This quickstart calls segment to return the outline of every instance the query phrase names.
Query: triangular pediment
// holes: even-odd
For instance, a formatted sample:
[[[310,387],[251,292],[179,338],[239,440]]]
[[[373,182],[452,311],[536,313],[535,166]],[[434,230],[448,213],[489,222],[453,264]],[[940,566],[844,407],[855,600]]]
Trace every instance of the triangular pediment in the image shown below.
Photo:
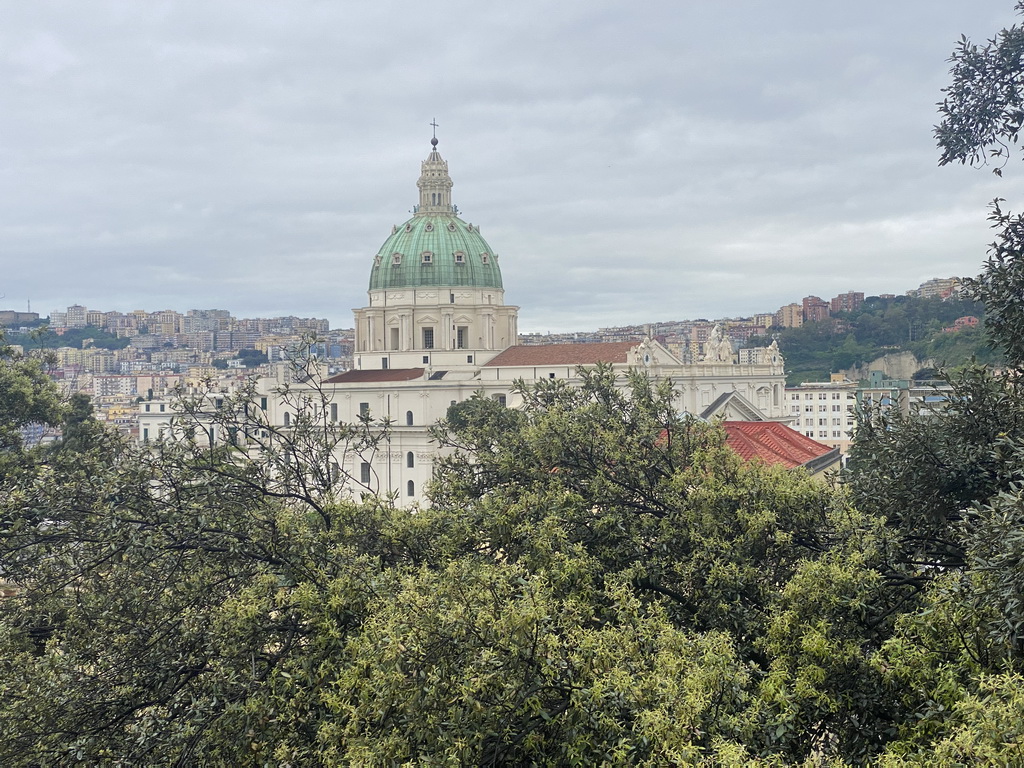
[[[699,415],[705,419],[722,418],[732,421],[758,422],[766,420],[765,414],[753,405],[742,395],[734,390],[722,394]]]

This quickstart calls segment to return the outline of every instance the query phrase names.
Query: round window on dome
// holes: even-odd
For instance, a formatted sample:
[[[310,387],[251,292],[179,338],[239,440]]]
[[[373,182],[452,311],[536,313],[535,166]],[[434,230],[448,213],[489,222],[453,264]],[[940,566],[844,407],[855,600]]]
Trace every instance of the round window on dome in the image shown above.
[[[429,232],[433,231],[433,225],[430,221],[425,226],[425,231]]]
[[[447,226],[448,230],[452,232],[456,231],[456,227],[454,223],[450,222]]]

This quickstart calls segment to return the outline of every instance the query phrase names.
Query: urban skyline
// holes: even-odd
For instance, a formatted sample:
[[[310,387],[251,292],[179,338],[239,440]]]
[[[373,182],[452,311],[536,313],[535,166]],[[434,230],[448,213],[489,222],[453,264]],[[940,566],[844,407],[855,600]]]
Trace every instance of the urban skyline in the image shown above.
[[[230,321],[231,330],[260,331],[301,329],[319,332],[351,330],[351,324],[331,328],[328,320],[291,315],[251,318],[235,316],[230,309],[214,308],[201,309],[193,308],[182,312],[170,309],[153,310],[137,309],[130,312],[91,309],[83,305],[71,304],[63,310],[53,309],[47,316],[29,312],[25,315],[39,315],[34,320],[15,310],[0,308],[0,326],[29,323],[48,318],[52,328],[61,329],[91,326],[115,332],[118,325],[134,330],[150,318],[162,325],[173,324],[176,316],[180,327],[158,331],[167,334],[214,330],[220,325],[226,330]],[[761,318],[771,315],[779,318],[781,313],[797,311],[804,320],[816,320],[828,315],[856,308],[865,297],[865,292],[850,290],[826,300],[812,294],[790,302],[773,311],[755,312],[713,318],[695,317],[660,320],[644,319],[617,326],[601,326],[594,328],[577,328],[566,331],[524,331],[521,336],[557,336],[641,327],[648,325],[670,325],[674,323],[707,322]],[[916,287],[897,294],[888,292],[878,294],[881,298],[902,295],[928,297],[945,297],[959,286],[959,277],[932,277]],[[779,321],[779,326],[788,327],[794,323]],[[113,328],[106,328],[112,317],[115,324]]]

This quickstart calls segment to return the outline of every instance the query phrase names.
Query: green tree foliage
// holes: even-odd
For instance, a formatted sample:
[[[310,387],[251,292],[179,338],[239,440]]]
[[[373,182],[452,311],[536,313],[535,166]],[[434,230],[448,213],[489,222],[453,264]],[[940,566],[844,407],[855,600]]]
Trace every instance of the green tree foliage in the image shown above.
[[[59,347],[81,348],[86,345],[96,348],[113,350],[126,348],[129,344],[131,339],[117,336],[97,327],[89,326],[82,328],[67,329],[61,335],[44,326],[29,334],[12,334],[11,340],[22,346],[27,350],[46,349],[53,349]]]
[[[981,48],[963,36],[951,59],[952,84],[944,89],[945,97],[939,106],[942,119],[934,131],[941,152],[940,165],[956,162],[974,165],[985,165],[991,161],[998,163],[994,170],[998,175],[1010,156],[1010,145],[1016,144],[1024,119],[1024,94],[1021,87],[1024,71],[1024,29],[1015,25],[1001,31]],[[1024,2],[1017,2],[1014,9],[1019,13],[1024,12]]]
[[[872,568],[879,531],[832,490],[800,475],[742,464],[725,448],[720,430],[674,414],[670,391],[636,376],[624,382],[604,369],[585,373],[581,389],[546,383],[521,392],[524,407],[512,410],[480,397],[454,407],[441,433],[452,450],[437,479],[434,508],[410,514],[370,495],[361,501],[342,494],[329,465],[338,445],[312,394],[290,432],[264,438],[256,405],[242,396],[193,411],[194,432],[141,453],[103,434],[47,456],[36,472],[6,481],[0,502],[7,525],[0,539],[5,575],[20,591],[0,603],[0,762],[16,766],[41,763],[228,764],[474,763],[738,764],[753,759],[800,761],[815,753],[864,755],[892,728],[866,704],[879,675],[865,661],[878,639],[863,616],[878,579]],[[212,419],[220,429],[236,426],[238,446],[212,444],[198,428]],[[240,439],[248,431],[266,442],[250,461]],[[352,444],[378,428],[368,423],[340,430]],[[819,672],[801,675],[807,653],[814,653]],[[841,582],[841,598],[820,598]]]
[[[24,449],[24,429],[33,425],[58,427],[66,417],[66,407],[60,396],[57,388],[46,374],[42,361],[38,358],[24,356],[5,344],[4,336],[0,333],[0,479],[15,467],[23,464],[31,457]]]
[[[1024,302],[1021,297],[1024,293],[1024,216],[1004,213],[996,200],[990,219],[998,231],[996,241],[991,245],[983,273],[979,277],[964,282],[968,291],[986,305],[985,327],[992,344],[1001,350],[1009,364],[1017,366],[1024,364]]]
[[[1024,554],[1021,478],[1024,471],[1024,401],[1019,368],[1024,361],[1022,296],[1022,225],[1020,217],[1004,214],[997,200],[991,218],[998,235],[981,276],[964,282],[970,297],[985,303],[987,340],[1002,352],[1010,369],[1003,374],[978,364],[948,378],[953,390],[943,412],[909,419],[878,412],[866,414],[851,461],[850,486],[859,507],[882,515],[895,538],[887,562],[903,598],[893,634],[885,640],[872,662],[908,716],[878,762],[883,765],[956,764],[1020,765],[1021,681],[1024,670],[1024,612],[1019,605],[1024,576],[1019,565]],[[980,165],[995,161],[1000,174],[1020,131],[1022,29],[1012,26],[980,48],[963,39],[953,56],[952,83],[940,108],[944,119],[936,130],[944,164],[955,161]]]
[[[254,349],[243,349],[238,351],[238,356],[243,362],[246,367],[256,367],[268,362],[267,354]]]
[[[1001,31],[981,48],[963,37],[952,57],[952,83],[944,91],[946,95],[939,108],[943,118],[934,132],[941,151],[940,164],[956,162],[980,166],[995,162],[994,172],[1000,175],[1010,157],[1010,146],[1017,144],[1024,119],[1024,28],[1014,25]],[[987,307],[986,327],[994,344],[1005,352],[1008,362],[1019,366],[1024,360],[1024,304],[1020,301],[1024,284],[1024,218],[1003,211],[998,200],[993,203],[990,219],[997,233],[982,275],[966,284],[970,293]],[[1014,5],[1018,14],[1024,13],[1024,1]]]

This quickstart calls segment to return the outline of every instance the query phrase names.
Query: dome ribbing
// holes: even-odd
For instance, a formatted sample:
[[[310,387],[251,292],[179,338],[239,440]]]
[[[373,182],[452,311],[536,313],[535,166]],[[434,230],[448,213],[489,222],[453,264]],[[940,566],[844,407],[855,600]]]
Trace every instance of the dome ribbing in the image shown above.
[[[435,145],[423,165],[418,183],[420,203],[416,206],[413,217],[403,224],[394,228],[375,256],[370,278],[370,290],[424,287],[477,287],[502,289],[502,282],[496,256],[479,232],[479,228],[460,219],[450,197],[452,184],[447,165],[438,152]]]

